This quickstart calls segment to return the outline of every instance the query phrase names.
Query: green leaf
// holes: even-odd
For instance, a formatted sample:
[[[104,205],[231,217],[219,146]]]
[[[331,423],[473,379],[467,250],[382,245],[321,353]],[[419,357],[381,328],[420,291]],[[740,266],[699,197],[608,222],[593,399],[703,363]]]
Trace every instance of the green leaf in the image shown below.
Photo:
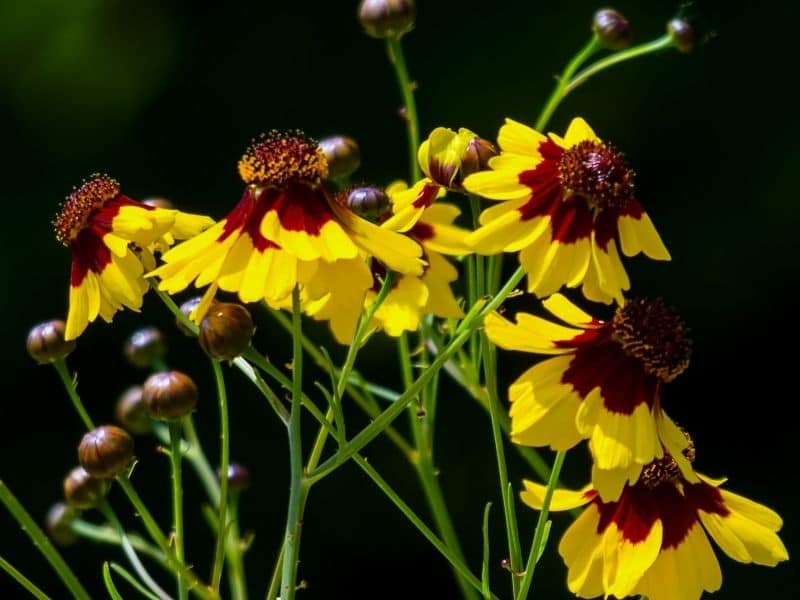
[[[106,588],[112,600],[123,600],[121,595],[116,588],[113,582],[110,571],[108,562],[104,562],[103,567],[103,577]]]
[[[161,598],[150,591],[143,585],[129,572],[120,565],[115,563],[111,563],[105,562],[103,569],[103,574],[107,589],[114,600],[123,599],[115,587],[113,583],[109,569],[113,570],[122,577],[135,589],[143,596],[149,600],[161,600]]]
[[[492,506],[492,502],[487,502],[484,512],[483,521],[483,559],[481,575],[481,593],[485,599],[491,598],[491,594],[489,582],[489,562],[490,558],[489,551],[489,518],[490,510]]]

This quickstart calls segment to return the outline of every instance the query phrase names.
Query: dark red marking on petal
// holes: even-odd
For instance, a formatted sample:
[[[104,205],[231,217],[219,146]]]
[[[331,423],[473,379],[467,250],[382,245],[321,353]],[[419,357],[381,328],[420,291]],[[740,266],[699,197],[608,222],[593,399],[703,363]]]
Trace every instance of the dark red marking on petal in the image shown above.
[[[664,483],[651,491],[655,498],[660,510],[663,528],[663,534],[661,548],[663,550],[676,547],[683,542],[691,529],[698,521],[697,509],[679,491],[674,484]]]
[[[241,200],[226,217],[223,231],[217,239],[218,242],[222,242],[235,232],[241,232],[250,236],[253,245],[256,250],[262,253],[269,248],[281,248],[278,244],[263,236],[260,231],[260,225],[267,210],[267,206],[263,199],[264,189],[253,186],[247,186]]]
[[[725,517],[731,514],[730,510],[725,504],[721,493],[718,488],[703,481],[695,484],[684,483],[684,492],[687,499],[696,509],[701,510],[708,513],[715,514]]]
[[[79,287],[89,270],[99,275],[112,260],[111,252],[102,240],[102,235],[91,229],[82,229],[71,243],[72,257],[70,283],[71,287]]]
[[[550,213],[552,229],[552,240],[565,244],[573,243],[581,239],[590,238],[593,227],[593,215],[591,209],[582,198],[573,196],[554,204]]]
[[[281,227],[289,231],[302,231],[311,236],[318,236],[323,226],[329,221],[333,220],[334,216],[327,199],[324,191],[321,187],[315,188],[302,183],[290,184],[286,189],[270,188],[264,191],[263,199],[268,211],[273,210],[277,211]]]
[[[609,332],[601,327],[597,327],[593,329],[586,329],[574,337],[566,340],[556,340],[552,343],[558,348],[576,348],[582,345],[596,342],[607,339]],[[589,325],[597,326],[604,324],[594,319]]]
[[[658,502],[654,494],[646,488],[638,486],[626,487],[617,502],[603,503],[598,497],[594,500],[600,513],[600,517],[597,528],[597,533],[602,534],[613,522],[620,532],[622,539],[633,544],[641,543],[648,537],[655,523],[661,516]]]
[[[435,230],[433,225],[419,221],[409,230],[408,235],[416,240],[416,241],[421,242],[435,237]]]
[[[417,197],[412,203],[413,208],[427,208],[434,202],[441,187],[437,184],[426,184]]]
[[[608,245],[611,240],[618,241],[618,223],[620,218],[624,216],[630,217],[639,220],[646,213],[637,201],[632,198],[628,200],[623,208],[617,209],[612,208],[599,211],[594,223],[595,231],[595,242],[603,251],[608,252]]]

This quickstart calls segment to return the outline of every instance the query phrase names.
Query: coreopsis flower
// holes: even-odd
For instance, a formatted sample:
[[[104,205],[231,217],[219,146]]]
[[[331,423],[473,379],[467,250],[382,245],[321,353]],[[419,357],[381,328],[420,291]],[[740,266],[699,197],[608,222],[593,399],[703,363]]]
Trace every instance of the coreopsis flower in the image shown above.
[[[635,483],[644,465],[663,455],[663,446],[676,458],[686,477],[693,478],[689,465],[681,457],[687,441],[661,407],[661,387],[684,371],[690,359],[690,345],[685,327],[674,313],[659,301],[633,300],[618,308],[610,322],[593,318],[558,293],[543,301],[544,307],[569,327],[526,313],[517,313],[515,324],[494,313],[485,318],[485,331],[490,340],[501,348],[555,356],[537,363],[520,376],[509,388],[512,441],[523,445],[547,446],[560,451],[571,447],[588,438],[593,460],[592,482],[604,499],[613,500],[618,496],[626,482]]]
[[[545,135],[510,119],[501,127],[498,137],[501,154],[490,161],[491,170],[474,174],[464,179],[464,187],[470,192],[502,203],[484,210],[480,218],[481,227],[467,239],[479,253],[519,252],[519,260],[527,275],[528,290],[540,297],[548,296],[564,286],[575,287],[582,285],[584,295],[589,299],[608,303],[613,299],[622,304],[622,292],[631,286],[618,252],[618,244],[627,257],[642,252],[652,259],[669,260],[670,256],[647,214],[634,196],[634,174],[625,164],[621,155],[597,136],[583,119],[574,118],[563,138],[553,133]]]
[[[392,200],[394,214],[387,226],[394,231],[406,231],[417,222],[426,208],[445,194],[446,190],[462,190],[462,183],[465,177],[486,168],[488,161],[498,153],[494,145],[466,128],[460,128],[457,133],[449,128],[437,127],[420,146],[418,152],[418,161],[425,177],[405,190],[395,190]]]
[[[555,490],[550,510],[567,510],[589,505],[563,535],[558,550],[568,569],[567,582],[570,591],[582,598],[639,595],[654,600],[699,600],[703,591],[712,592],[720,589],[722,578],[719,564],[708,538],[712,538],[723,552],[738,562],[773,566],[788,559],[788,552],[777,534],[783,524],[780,516],[771,509],[721,487],[725,480],[713,480],[701,475],[693,482],[685,480],[670,454],[665,455],[644,468],[640,481],[625,487],[617,501],[604,502],[595,488],[589,486],[579,491]],[[521,499],[530,506],[540,510],[546,487],[526,480]]]
[[[297,284],[303,288],[315,278],[320,266],[354,260],[362,254],[379,257],[392,269],[402,273],[422,273],[421,248],[411,239],[379,227],[363,219],[332,199],[322,180],[328,174],[325,155],[315,142],[299,132],[284,134],[273,132],[253,143],[239,162],[239,173],[246,185],[242,199],[226,217],[202,234],[177,246],[163,256],[164,264],[149,275],[161,277],[159,288],[172,294],[181,291],[194,282],[196,287],[210,286],[192,316],[196,320],[201,319],[218,289],[237,293],[244,303],[264,300],[274,306],[281,306]],[[345,286],[349,278],[358,276],[347,269],[336,269]]]
[[[136,201],[121,193],[119,183],[106,175],[94,174],[68,196],[53,222],[57,240],[69,248],[72,253],[68,315],[65,333],[65,340],[76,339],[97,316],[109,323],[116,312],[125,307],[139,311],[145,293],[149,287],[143,276],[145,270],[154,266],[153,251],[168,246],[176,238],[192,237],[214,223],[210,218],[169,209],[156,208]]]

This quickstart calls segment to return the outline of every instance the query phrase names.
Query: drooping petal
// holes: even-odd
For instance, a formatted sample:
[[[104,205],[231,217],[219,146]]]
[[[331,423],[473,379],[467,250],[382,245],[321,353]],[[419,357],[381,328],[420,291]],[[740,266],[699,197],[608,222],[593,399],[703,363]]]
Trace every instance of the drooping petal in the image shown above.
[[[514,350],[543,354],[564,354],[575,349],[562,343],[576,338],[582,334],[583,330],[566,327],[526,313],[517,313],[515,324],[496,313],[492,313],[484,319],[484,328],[487,335],[492,342],[503,349]]]
[[[603,569],[601,536],[597,534],[600,518],[596,505],[592,504],[585,510],[567,530],[559,543],[558,550],[568,568],[567,584],[570,591],[582,598],[592,598],[603,594]]]
[[[588,485],[579,490],[571,490],[556,488],[553,492],[551,499],[549,510],[555,512],[571,510],[589,503],[596,495],[591,485]],[[524,490],[519,494],[524,503],[533,508],[539,511],[543,506],[547,486],[542,485],[529,480],[523,480]]]
[[[651,259],[668,261],[672,258],[662,241],[649,216],[642,210],[638,216],[632,215],[620,215],[617,224],[622,252],[629,257],[642,252]]]

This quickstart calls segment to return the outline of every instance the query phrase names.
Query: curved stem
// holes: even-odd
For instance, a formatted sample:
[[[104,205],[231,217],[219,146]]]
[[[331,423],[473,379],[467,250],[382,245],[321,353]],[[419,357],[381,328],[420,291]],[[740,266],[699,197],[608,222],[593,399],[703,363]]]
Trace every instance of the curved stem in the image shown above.
[[[219,508],[218,527],[216,548],[211,581],[211,586],[215,593],[219,592],[223,567],[225,542],[228,537],[228,529],[227,516],[229,483],[228,478],[228,470],[230,459],[230,440],[227,395],[222,370],[219,362],[212,360],[212,367],[216,384],[219,405],[220,425]]]
[[[4,570],[33,596],[39,600],[50,600],[50,597],[46,594],[31,581],[5,559],[0,555],[0,569]]]
[[[182,439],[182,426],[180,421],[171,421],[169,425],[170,437],[170,461],[172,476],[173,529],[173,536],[175,556],[178,562],[184,563],[184,545],[185,535],[183,513],[182,461],[181,443]],[[186,600],[188,595],[184,579],[178,572],[177,579],[179,600]]]
[[[70,521],[69,528],[77,535],[92,542],[118,545],[122,545],[122,539],[117,531],[108,526],[97,525],[79,518]],[[161,566],[165,566],[165,558],[162,552],[147,542],[136,534],[125,532],[130,544],[137,553],[148,556]]]
[[[92,430],[95,426],[93,421],[86,410],[77,392],[75,380],[70,375],[65,360],[61,358],[52,363],[60,378],[65,389],[77,412],[88,430]]]
[[[412,183],[418,180],[421,174],[417,158],[417,150],[420,145],[418,119],[414,91],[414,85],[410,79],[401,44],[401,38],[399,36],[387,38],[387,49],[390,61],[394,69],[404,104],[405,111],[404,115],[407,125],[409,156],[410,182]]]

